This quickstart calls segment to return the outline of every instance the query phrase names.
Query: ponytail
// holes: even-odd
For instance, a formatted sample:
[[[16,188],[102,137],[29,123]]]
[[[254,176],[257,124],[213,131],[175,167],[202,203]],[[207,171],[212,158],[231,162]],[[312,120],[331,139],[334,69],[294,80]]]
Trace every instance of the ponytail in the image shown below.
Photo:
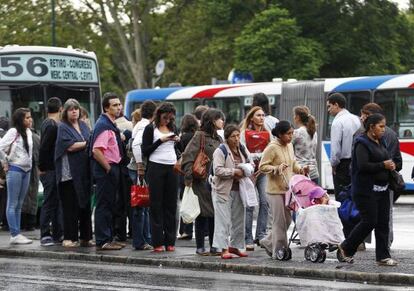
[[[294,114],[298,116],[301,122],[301,123],[305,125],[308,133],[313,140],[314,135],[316,131],[316,120],[314,116],[310,114],[310,109],[306,106],[297,106],[293,108],[293,110]]]

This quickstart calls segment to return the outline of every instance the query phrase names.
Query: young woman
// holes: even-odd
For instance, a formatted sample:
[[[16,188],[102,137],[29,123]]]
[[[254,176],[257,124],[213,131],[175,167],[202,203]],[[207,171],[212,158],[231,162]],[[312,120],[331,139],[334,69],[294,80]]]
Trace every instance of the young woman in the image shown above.
[[[259,196],[259,208],[255,238],[253,242],[252,228],[254,207],[246,207],[246,235],[245,239],[247,251],[254,251],[254,241],[258,244],[261,239],[265,237],[267,224],[269,206],[265,192],[266,182],[266,175],[261,173],[258,169],[259,164],[264,150],[270,141],[270,132],[266,130],[264,123],[265,114],[261,107],[257,106],[251,108],[243,122],[240,135],[241,143],[245,145],[251,154],[252,159],[256,166],[255,169],[256,186]]]
[[[174,166],[177,161],[176,144],[179,140],[175,125],[175,115],[176,111],[174,105],[168,101],[160,104],[156,110],[154,121],[144,128],[142,146],[142,153],[148,160],[145,176],[149,186],[150,196],[150,215],[152,238],[152,243],[154,248],[153,252],[162,252],[165,245],[166,251],[175,251],[176,227],[176,215],[177,203],[178,179],[176,175],[173,171]]]
[[[272,216],[272,230],[266,237],[260,241],[260,245],[265,248],[268,255],[272,257],[277,257],[276,252],[281,253],[278,251],[288,252],[287,230],[291,222],[291,213],[285,206],[285,193],[288,188],[288,182],[293,174],[307,174],[309,169],[306,167],[302,168],[296,161],[292,144],[293,129],[291,124],[284,120],[279,122],[271,132],[277,139],[272,141],[264,151],[259,167],[260,171],[267,174],[267,184],[266,188],[267,196],[271,210]],[[285,259],[290,259],[292,256],[286,256]]]
[[[198,197],[201,211],[200,215],[196,218],[195,223],[196,249],[196,253],[200,255],[206,255],[210,254],[205,250],[204,241],[206,227],[208,229],[210,248],[210,253],[216,256],[217,252],[213,247],[214,223],[214,211],[211,193],[207,186],[207,177],[203,179],[194,178],[192,170],[194,162],[200,149],[202,137],[204,140],[204,150],[210,161],[206,166],[206,170],[210,169],[211,162],[213,158],[213,153],[222,141],[221,137],[217,134],[217,131],[223,129],[224,121],[224,116],[223,112],[217,109],[208,109],[202,116],[200,130],[196,132],[184,151],[182,161],[182,168],[185,173],[184,182],[186,186],[191,186],[194,192]]]
[[[213,179],[213,190],[214,220],[215,221],[213,246],[222,250],[221,259],[230,259],[235,255],[241,257],[247,257],[248,255],[240,250],[245,247],[245,209],[240,195],[239,184],[239,180],[245,177],[244,172],[239,165],[247,163],[251,160],[248,150],[240,144],[240,129],[235,125],[227,125],[224,131],[225,141],[224,145],[225,151],[222,150],[222,146],[215,150],[213,157],[214,178]]]
[[[87,142],[90,136],[90,130],[87,124],[80,120],[80,105],[78,101],[74,99],[68,99],[64,105],[62,113],[62,120],[58,127],[55,151],[55,162],[56,176],[59,192],[61,198],[63,213],[64,239],[61,246],[70,248],[79,246],[88,247],[95,246],[95,243],[91,241],[92,237],[91,204],[90,200],[91,194],[91,190],[89,164],[89,159],[87,151]]]
[[[316,123],[315,119],[312,115],[308,107],[304,106],[297,106],[293,108],[294,122],[297,127],[294,131],[292,143],[294,148],[295,156],[300,166],[309,166],[309,178],[317,184],[319,184],[319,174],[317,166],[316,157],[316,152],[317,148],[318,140],[316,129]]]
[[[376,113],[367,117],[364,123],[365,133],[356,139],[352,156],[352,196],[355,203],[360,212],[361,220],[353,229],[345,241],[340,244],[338,252],[343,262],[353,263],[353,256],[356,252],[358,247],[364,240],[371,231],[375,229],[376,243],[376,260],[379,265],[390,266],[394,266],[398,264],[397,260],[392,259],[388,247],[389,223],[389,216],[390,202],[388,190],[390,175],[390,171],[395,170],[396,166],[392,159],[390,159],[383,138],[386,124],[384,115]]]
[[[10,244],[29,244],[33,241],[20,234],[21,211],[24,200],[28,190],[30,179],[30,174],[32,166],[32,156],[33,144],[32,133],[30,129],[32,126],[32,119],[30,109],[26,108],[18,108],[13,114],[12,119],[14,127],[10,128],[0,141],[0,150],[6,158],[1,162],[6,173],[7,190],[8,200],[7,198],[6,214],[11,235]]]

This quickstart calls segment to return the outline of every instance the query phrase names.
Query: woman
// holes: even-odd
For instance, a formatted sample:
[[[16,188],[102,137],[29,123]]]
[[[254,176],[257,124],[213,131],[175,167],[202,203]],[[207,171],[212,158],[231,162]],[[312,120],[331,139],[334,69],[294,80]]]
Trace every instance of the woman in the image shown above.
[[[308,174],[308,166],[302,168],[295,160],[293,147],[291,143],[293,134],[293,129],[291,124],[287,121],[283,120],[276,125],[272,132],[276,139],[270,143],[264,151],[259,167],[260,171],[267,174],[267,184],[266,188],[267,196],[271,210],[272,216],[272,230],[266,237],[260,241],[260,245],[265,248],[268,255],[272,257],[281,258],[275,254],[281,251],[285,253],[288,252],[287,230],[291,222],[291,214],[288,208],[285,207],[285,193],[288,188],[288,181],[294,173],[299,174]],[[290,259],[291,255],[286,255],[285,259]]]
[[[199,128],[199,123],[195,116],[191,114],[187,114],[183,116],[181,124],[181,134],[180,136],[179,151],[184,152],[188,144],[193,137],[195,133]],[[180,225],[179,229],[180,237],[177,239],[186,240],[191,240],[193,235],[193,223],[185,224],[180,218]],[[183,193],[185,188],[184,177],[180,175],[180,199],[182,200]]]
[[[204,151],[211,161],[206,166],[206,170],[210,169],[211,162],[213,158],[213,154],[222,141],[216,131],[223,129],[224,122],[225,118],[223,112],[217,109],[211,109],[207,110],[202,116],[200,130],[196,132],[184,151],[182,161],[182,168],[185,174],[184,181],[185,185],[192,187],[194,194],[198,196],[201,212],[195,221],[196,253],[204,256],[210,254],[205,250],[204,241],[206,227],[208,230],[210,249],[210,253],[217,256],[217,251],[213,247],[214,223],[214,211],[211,193],[207,186],[207,182],[208,176],[204,179],[200,179],[193,177],[192,169],[193,165],[201,146],[201,139],[204,138]]]
[[[24,200],[28,190],[30,179],[30,174],[32,166],[32,158],[33,144],[32,133],[30,129],[32,126],[32,119],[30,109],[26,108],[19,108],[13,113],[12,120],[14,127],[10,128],[0,141],[0,150],[6,158],[1,162],[6,173],[6,179],[8,200],[7,198],[6,214],[11,235],[10,244],[29,244],[33,242],[20,233],[21,215],[21,211]]]
[[[339,259],[344,262],[353,263],[353,256],[356,252],[358,247],[372,230],[375,229],[376,243],[376,260],[379,265],[390,266],[394,266],[398,264],[397,260],[392,259],[388,247],[389,223],[389,217],[390,203],[388,185],[390,177],[390,171],[395,170],[395,164],[389,156],[383,138],[386,124],[385,117],[377,113],[367,117],[364,123],[365,133],[356,139],[352,156],[352,195],[356,205],[360,212],[361,219],[351,232],[347,239],[338,246]]]
[[[246,235],[245,239],[247,251],[254,251],[254,241],[258,244],[261,239],[265,237],[266,233],[268,214],[269,207],[265,192],[266,180],[266,175],[261,173],[258,168],[262,154],[267,145],[270,141],[270,132],[267,131],[264,124],[265,114],[261,107],[257,106],[251,108],[243,122],[241,129],[241,143],[245,145],[250,152],[252,159],[256,166],[255,169],[256,187],[259,197],[259,209],[256,230],[255,239],[253,242],[252,228],[254,207],[246,207]]]
[[[78,101],[74,99],[68,99],[63,106],[62,117],[62,121],[58,127],[55,151],[55,161],[56,177],[63,210],[64,238],[61,246],[69,248],[80,246],[87,247],[96,246],[91,240],[92,236],[91,208],[90,199],[91,189],[89,167],[89,159],[87,151],[87,142],[90,136],[90,130],[87,124],[80,120],[80,105]]]
[[[245,177],[244,172],[239,165],[244,164],[249,162],[250,158],[248,150],[240,144],[240,129],[235,125],[227,125],[224,131],[225,143],[215,150],[213,157],[213,167],[214,171],[213,184],[213,190],[212,192],[215,218],[213,246],[222,250],[221,259],[229,259],[233,258],[233,254],[240,257],[247,257],[248,255],[240,250],[245,247],[245,209],[240,195],[239,180]]]
[[[316,152],[317,148],[318,140],[316,129],[316,123],[315,119],[312,115],[308,107],[304,106],[297,106],[293,108],[294,122],[297,128],[294,131],[292,143],[294,148],[295,156],[300,166],[309,166],[309,178],[318,185],[319,183],[319,174],[317,166],[316,157]]]
[[[162,252],[165,245],[166,251],[175,251],[176,227],[177,194],[178,186],[178,179],[173,170],[174,165],[177,160],[175,145],[179,140],[176,130],[175,123],[175,115],[176,111],[174,105],[168,101],[160,104],[156,110],[154,121],[145,127],[141,148],[143,156],[148,159],[146,171],[146,178],[148,182],[150,197],[150,215],[152,242],[154,248],[153,252]]]

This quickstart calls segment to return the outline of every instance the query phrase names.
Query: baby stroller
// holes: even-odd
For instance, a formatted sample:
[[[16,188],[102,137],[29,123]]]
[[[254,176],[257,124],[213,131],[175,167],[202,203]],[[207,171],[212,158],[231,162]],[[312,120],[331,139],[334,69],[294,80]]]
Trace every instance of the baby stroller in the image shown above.
[[[289,182],[289,189],[285,195],[285,206],[296,212],[296,220],[292,234],[289,240],[288,250],[291,243],[296,237],[298,233],[301,245],[305,246],[304,256],[306,260],[316,263],[324,263],[327,249],[329,252],[337,250],[337,245],[345,239],[342,230],[342,224],[338,216],[337,205],[323,205],[315,204],[315,201],[324,195],[326,191],[311,181],[308,177],[301,175],[294,175]],[[285,250],[276,253],[276,259],[282,259],[291,252],[287,251],[287,255],[284,254]]]

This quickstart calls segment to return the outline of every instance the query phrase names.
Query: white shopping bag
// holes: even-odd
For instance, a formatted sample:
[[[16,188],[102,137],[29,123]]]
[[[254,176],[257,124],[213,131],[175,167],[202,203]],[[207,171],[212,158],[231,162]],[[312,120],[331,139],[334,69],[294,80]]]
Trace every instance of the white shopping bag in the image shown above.
[[[253,207],[258,205],[258,202],[256,194],[256,190],[254,185],[250,178],[246,177],[245,177],[239,180],[239,189],[241,198],[244,206],[247,207]]]
[[[186,186],[184,190],[182,201],[180,209],[180,215],[184,223],[189,224],[187,223],[192,223],[198,216],[200,213],[200,208],[198,198],[194,193],[191,187]]]

